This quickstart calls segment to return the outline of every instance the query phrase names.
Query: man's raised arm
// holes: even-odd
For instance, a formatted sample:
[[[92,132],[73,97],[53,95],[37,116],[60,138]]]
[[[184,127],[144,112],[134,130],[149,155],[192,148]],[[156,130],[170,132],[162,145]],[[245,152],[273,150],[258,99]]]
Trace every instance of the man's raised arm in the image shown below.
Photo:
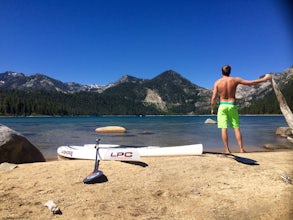
[[[267,74],[263,77],[255,80],[245,80],[241,78],[236,78],[238,79],[238,83],[241,84],[249,86],[258,84],[264,82],[268,80],[271,80],[272,78],[271,74]]]

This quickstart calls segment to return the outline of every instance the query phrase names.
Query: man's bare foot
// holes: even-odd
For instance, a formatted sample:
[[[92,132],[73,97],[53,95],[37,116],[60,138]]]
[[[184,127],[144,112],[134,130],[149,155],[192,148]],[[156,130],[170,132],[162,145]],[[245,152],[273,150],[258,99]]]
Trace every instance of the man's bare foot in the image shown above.
[[[240,153],[247,153],[244,149],[240,149]]]
[[[229,149],[224,152],[227,154],[231,154],[231,151]]]

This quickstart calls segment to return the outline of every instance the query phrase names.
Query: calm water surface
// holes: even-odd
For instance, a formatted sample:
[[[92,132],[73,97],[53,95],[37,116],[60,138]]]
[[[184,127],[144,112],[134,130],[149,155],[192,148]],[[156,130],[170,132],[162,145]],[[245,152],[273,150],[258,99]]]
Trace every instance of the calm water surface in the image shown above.
[[[104,117],[0,117],[0,123],[22,134],[32,143],[39,148],[45,156],[57,156],[56,149],[62,145],[80,145],[94,143],[97,138],[101,138],[101,143],[105,143],[129,145],[136,145],[140,146],[145,145],[166,146],[199,143],[203,144],[205,151],[223,150],[220,131],[215,124],[203,124],[207,118],[217,119],[213,116],[149,116],[145,117],[127,116],[106,116]],[[278,127],[287,126],[286,122],[283,116],[241,116],[240,120],[244,143],[246,149],[263,150],[262,146],[268,143],[279,143],[284,142],[284,139],[278,137],[274,134]],[[123,134],[99,134],[95,132],[96,127],[109,126],[114,126],[122,126],[127,129],[127,133]],[[229,129],[229,141],[231,149],[238,150],[233,130]]]

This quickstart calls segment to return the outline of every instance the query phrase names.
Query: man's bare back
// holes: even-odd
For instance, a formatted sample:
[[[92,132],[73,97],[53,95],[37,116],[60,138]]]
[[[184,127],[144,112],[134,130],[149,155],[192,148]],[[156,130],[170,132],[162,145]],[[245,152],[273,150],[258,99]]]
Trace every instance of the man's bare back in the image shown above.
[[[215,87],[218,89],[216,89],[219,94],[220,98],[220,101],[231,102],[235,102],[235,96],[236,90],[238,83],[236,79],[231,77],[230,77],[225,76],[217,81],[216,80]]]
[[[212,108],[213,110],[218,93],[220,97],[220,102],[235,102],[235,96],[237,87],[239,84],[248,85],[248,86],[257,84],[271,79],[271,74],[267,74],[262,78],[254,80],[245,80],[241,78],[237,77],[223,76],[215,82],[213,91],[212,100]]]

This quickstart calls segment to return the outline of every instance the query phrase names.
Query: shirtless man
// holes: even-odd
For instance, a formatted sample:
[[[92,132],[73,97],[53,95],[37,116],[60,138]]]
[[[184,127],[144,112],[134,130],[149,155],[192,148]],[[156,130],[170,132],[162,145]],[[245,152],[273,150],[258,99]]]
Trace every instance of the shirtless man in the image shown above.
[[[236,89],[239,84],[247,85],[249,86],[264,82],[273,78],[270,74],[267,74],[262,78],[254,80],[245,80],[241,78],[237,77],[230,77],[231,68],[228,64],[222,67],[222,77],[215,82],[212,96],[211,105],[211,113],[215,114],[214,110],[218,93],[220,97],[220,103],[217,114],[218,128],[221,128],[221,134],[226,153],[231,153],[228,144],[228,130],[227,132],[228,125],[228,121],[233,129],[234,127],[235,136],[240,149],[241,154],[245,152],[243,147],[242,136],[240,129],[238,110],[235,104],[236,98],[235,100]]]

